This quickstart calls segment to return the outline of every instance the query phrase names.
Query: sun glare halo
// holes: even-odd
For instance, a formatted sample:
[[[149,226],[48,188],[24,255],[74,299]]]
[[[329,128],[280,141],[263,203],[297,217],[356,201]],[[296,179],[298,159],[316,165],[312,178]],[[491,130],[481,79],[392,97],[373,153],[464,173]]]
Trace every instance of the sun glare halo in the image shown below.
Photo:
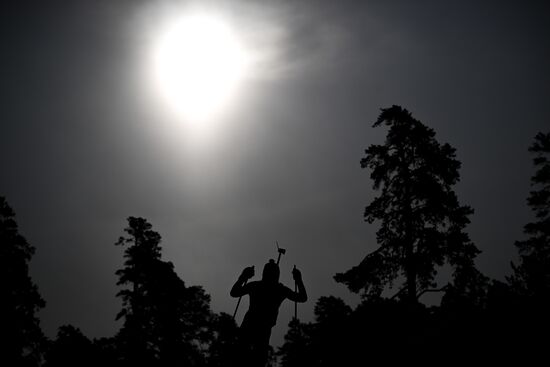
[[[153,51],[153,69],[155,82],[163,100],[169,104],[170,108],[189,121],[202,122],[216,115],[226,107],[235,94],[246,72],[247,66],[247,55],[234,30],[220,18],[205,14],[190,14],[177,19],[169,23],[160,34]]]

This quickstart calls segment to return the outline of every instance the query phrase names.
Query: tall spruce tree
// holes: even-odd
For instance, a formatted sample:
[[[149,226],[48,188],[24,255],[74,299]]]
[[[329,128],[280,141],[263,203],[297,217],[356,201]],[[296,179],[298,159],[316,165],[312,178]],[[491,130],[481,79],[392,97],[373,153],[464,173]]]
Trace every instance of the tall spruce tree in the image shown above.
[[[284,337],[284,344],[279,348],[277,353],[280,360],[280,366],[285,367],[312,366],[318,365],[314,361],[311,351],[311,343],[312,325],[308,323],[303,323],[294,317],[289,323],[289,328]]]
[[[75,366],[84,367],[95,367],[98,363],[96,355],[96,351],[92,342],[82,333],[80,329],[70,325],[63,325],[58,328],[57,337],[52,343],[46,354],[46,362],[43,367],[71,367]]]
[[[14,212],[7,202],[4,197],[0,197],[0,333],[0,364],[7,366],[38,366],[41,360],[41,348],[45,340],[36,313],[46,305],[38,291],[37,287],[29,276],[28,264],[32,257],[35,250],[19,232]]]
[[[452,265],[454,289],[464,293],[477,292],[485,278],[475,269],[474,258],[480,252],[464,230],[473,211],[470,207],[460,205],[452,186],[459,181],[460,162],[456,159],[455,150],[448,144],[441,144],[436,140],[434,130],[426,126],[416,119],[405,109],[396,105],[383,109],[373,127],[385,125],[389,128],[384,145],[371,145],[366,151],[366,155],[361,161],[361,167],[370,169],[374,189],[382,192],[365,208],[364,217],[368,223],[380,221],[380,227],[376,234],[378,249],[365,257],[361,263],[344,273],[336,274],[335,281],[346,284],[352,292],[364,291],[363,295],[379,297],[387,286],[391,287],[401,275],[406,281],[401,293],[410,303],[416,303],[419,296],[427,290],[437,286],[434,280],[438,267],[447,263]]]
[[[534,155],[533,162],[537,170],[530,180],[534,190],[530,192],[527,201],[535,215],[535,221],[524,225],[524,232],[529,238],[515,243],[521,258],[518,266],[513,265],[514,275],[508,279],[513,287],[520,294],[538,299],[550,300],[550,133],[539,132],[536,136],[534,142],[528,150]]]
[[[240,357],[235,353],[238,349],[238,341],[239,329],[235,321],[231,315],[223,312],[219,314],[214,314],[211,323],[212,339],[208,349],[207,365],[210,367],[219,367],[232,366],[237,357]]]
[[[194,366],[203,364],[204,360],[203,348],[208,343],[210,336],[208,328],[211,316],[209,304],[210,299],[201,287],[196,286],[188,287],[176,274],[172,263],[161,260],[160,236],[144,218],[129,217],[126,230],[127,236],[120,238],[116,245],[126,245],[124,268],[115,272],[119,277],[118,285],[125,286],[118,294],[123,299],[123,307],[117,317],[125,319],[123,326],[117,335],[117,339],[125,365],[170,366],[168,365]]]

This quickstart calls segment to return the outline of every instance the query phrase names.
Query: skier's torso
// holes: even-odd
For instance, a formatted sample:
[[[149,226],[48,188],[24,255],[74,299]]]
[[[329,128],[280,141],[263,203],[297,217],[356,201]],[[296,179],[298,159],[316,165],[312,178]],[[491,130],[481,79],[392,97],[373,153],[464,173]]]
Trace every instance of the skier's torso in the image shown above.
[[[260,281],[256,281],[246,285],[249,291],[250,303],[249,309],[243,321],[243,325],[253,324],[249,326],[262,327],[268,327],[270,328],[276,324],[279,308],[281,304],[291,291],[289,288],[280,283],[272,284]]]

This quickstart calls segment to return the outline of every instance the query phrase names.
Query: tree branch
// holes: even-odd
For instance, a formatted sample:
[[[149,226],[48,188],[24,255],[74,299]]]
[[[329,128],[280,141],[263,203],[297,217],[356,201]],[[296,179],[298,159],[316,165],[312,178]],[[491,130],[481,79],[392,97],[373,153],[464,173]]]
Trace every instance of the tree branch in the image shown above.
[[[438,289],[436,288],[431,288],[425,289],[418,293],[416,297],[416,299],[418,299],[424,294],[430,292],[441,292],[446,290],[449,286],[449,284],[446,285]]]
[[[389,299],[392,300],[393,300],[406,290],[408,288],[405,286],[403,287],[394,295]]]

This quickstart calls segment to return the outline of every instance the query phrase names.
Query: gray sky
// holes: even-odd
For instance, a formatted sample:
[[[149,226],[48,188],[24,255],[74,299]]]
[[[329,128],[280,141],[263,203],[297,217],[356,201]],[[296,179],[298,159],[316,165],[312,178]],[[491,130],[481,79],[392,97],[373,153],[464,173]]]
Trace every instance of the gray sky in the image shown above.
[[[362,222],[363,207],[374,197],[368,172],[358,166],[367,145],[383,142],[385,130],[370,128],[382,107],[398,104],[410,110],[414,116],[435,129],[438,139],[455,147],[462,163],[461,182],[456,188],[461,202],[476,209],[468,232],[482,252],[477,265],[487,276],[503,279],[516,255],[513,244],[531,216],[525,204],[532,167],[527,149],[537,131],[548,130],[550,86],[550,10],[547,2],[469,1],[208,1],[208,5],[238,26],[244,39],[266,59],[254,76],[247,81],[231,111],[219,117],[213,137],[199,143],[190,131],[176,127],[144,83],[148,44],[167,9],[184,9],[187,2],[154,1],[17,1],[3,7],[0,16],[1,41],[0,134],[1,193],[16,211],[21,231],[38,250],[31,264],[32,275],[48,305],[41,313],[44,330],[52,337],[60,324],[73,323],[90,337],[112,336],[119,326],[113,320],[120,307],[114,271],[122,266],[122,249],[114,246],[130,215],[146,217],[163,237],[163,258],[173,262],[179,275],[188,285],[201,284],[211,296],[213,310],[232,313],[236,302],[227,292],[244,266],[255,265],[258,273],[268,258],[276,257],[275,240],[288,250],[282,261],[282,281],[292,286],[290,271],[295,263],[302,271],[311,300],[299,310],[301,318],[310,321],[315,300],[322,295],[339,295],[352,304],[358,299],[331,278],[355,265],[376,246],[373,235],[377,227]],[[271,343],[279,344],[292,314],[292,304],[284,304]]]

